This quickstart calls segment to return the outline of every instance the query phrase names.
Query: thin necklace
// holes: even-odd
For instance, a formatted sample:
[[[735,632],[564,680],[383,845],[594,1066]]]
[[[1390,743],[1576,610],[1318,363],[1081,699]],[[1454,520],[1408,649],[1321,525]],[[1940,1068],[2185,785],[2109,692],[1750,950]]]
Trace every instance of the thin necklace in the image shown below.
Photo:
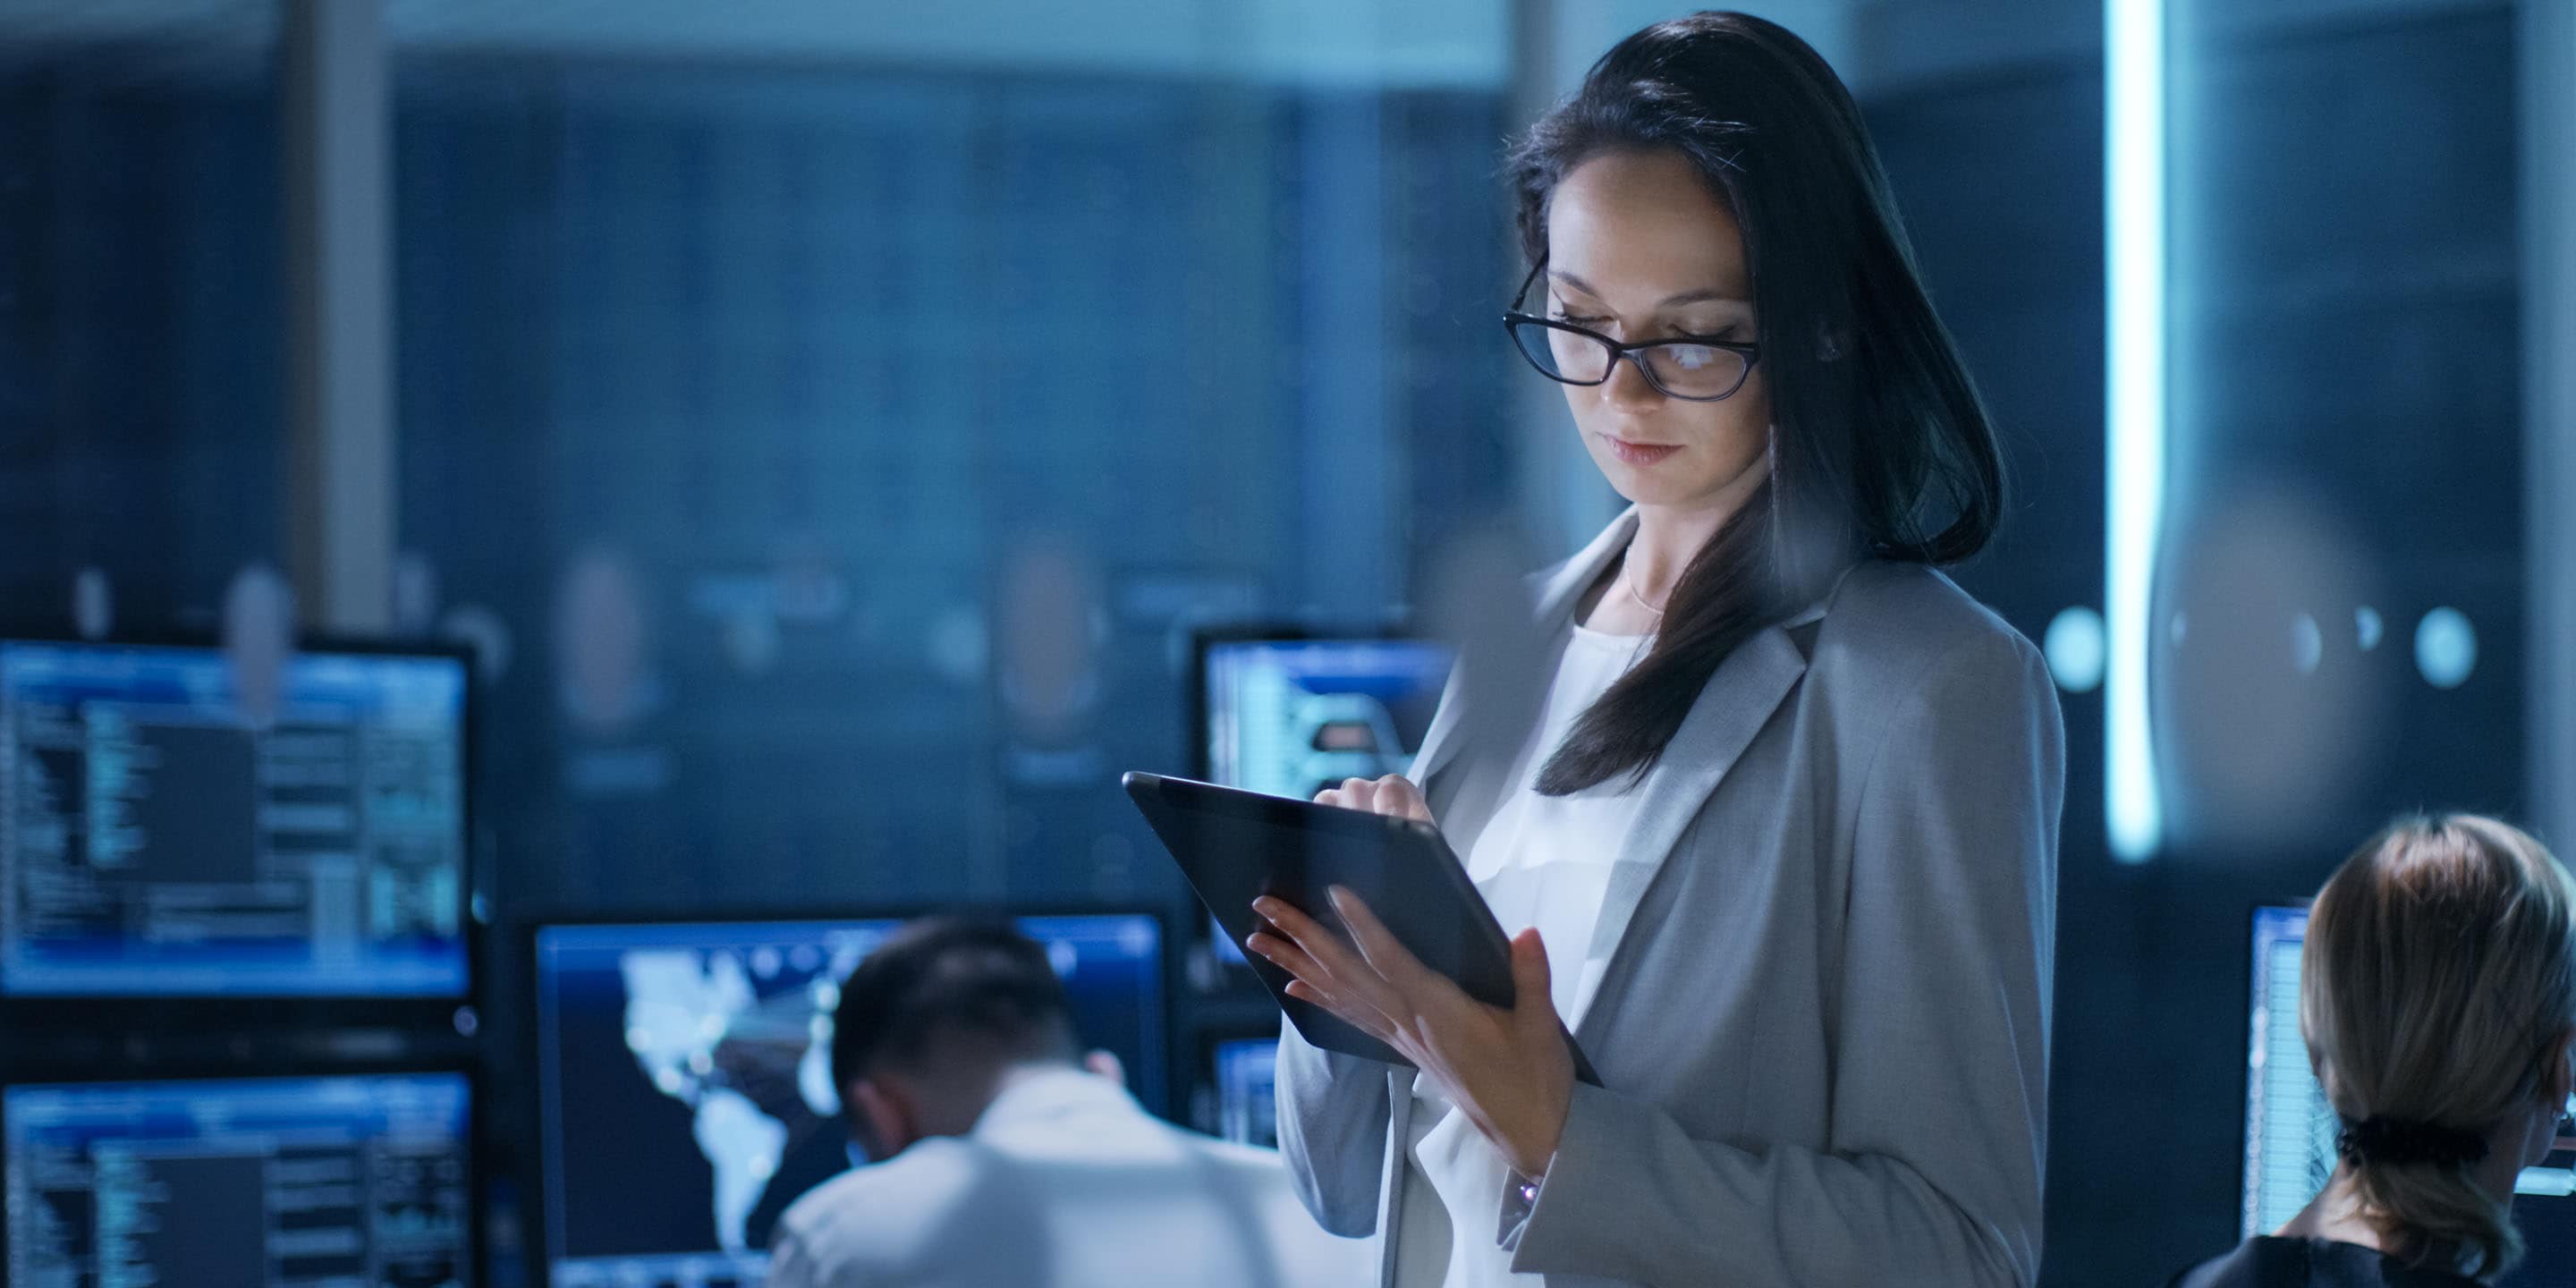
[[[1638,591],[1633,581],[1624,569],[1619,579],[1630,599],[1658,619],[1664,615],[1664,610],[1646,601]]]

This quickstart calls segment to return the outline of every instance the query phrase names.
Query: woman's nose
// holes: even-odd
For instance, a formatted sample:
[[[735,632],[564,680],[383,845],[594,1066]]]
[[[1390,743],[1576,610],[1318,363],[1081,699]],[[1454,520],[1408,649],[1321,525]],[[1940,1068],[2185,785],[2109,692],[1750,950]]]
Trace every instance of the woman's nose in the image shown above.
[[[1632,355],[1623,355],[1614,364],[1603,386],[1604,397],[1613,407],[1634,412],[1648,410],[1664,401],[1664,397],[1646,378],[1638,360]]]

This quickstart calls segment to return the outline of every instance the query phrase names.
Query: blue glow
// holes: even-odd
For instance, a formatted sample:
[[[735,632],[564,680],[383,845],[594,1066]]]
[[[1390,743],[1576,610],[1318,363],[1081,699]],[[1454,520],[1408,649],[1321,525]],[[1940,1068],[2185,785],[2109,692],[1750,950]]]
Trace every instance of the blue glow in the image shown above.
[[[2474,670],[2477,657],[2476,633],[2468,618],[2458,610],[2448,607],[2437,607],[2425,614],[2418,626],[2415,643],[2417,665],[2425,680],[2436,688],[2453,689],[2465,682]]]
[[[2294,616],[2291,629],[2294,665],[2301,674],[2314,674],[2321,665],[2324,645],[2322,629],[2314,617],[2304,612]]]
[[[2166,382],[2165,6],[2163,0],[2106,0],[2106,250],[2107,256],[2106,557],[2106,813],[2111,849],[2121,861],[2136,862],[2151,858],[2162,841],[2162,821],[2148,696],[2151,614],[2165,472]]]
[[[2358,646],[2365,652],[2375,650],[2384,635],[2385,624],[2380,612],[2368,606],[2362,606],[2356,610],[2356,630]]]
[[[2087,607],[2077,606],[2060,611],[2052,620],[2044,636],[2043,651],[2053,675],[2060,687],[2071,693],[2091,692],[2101,684],[2104,675],[2105,653],[2104,623],[2099,613]]]

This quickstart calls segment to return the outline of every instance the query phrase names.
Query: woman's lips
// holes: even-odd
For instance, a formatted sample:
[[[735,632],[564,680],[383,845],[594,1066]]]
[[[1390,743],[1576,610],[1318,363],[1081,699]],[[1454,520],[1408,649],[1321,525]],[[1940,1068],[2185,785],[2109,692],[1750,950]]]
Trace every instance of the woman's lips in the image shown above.
[[[1650,466],[1663,460],[1680,450],[1680,445],[1652,444],[1636,443],[1603,434],[1604,439],[1622,461],[1633,466]]]

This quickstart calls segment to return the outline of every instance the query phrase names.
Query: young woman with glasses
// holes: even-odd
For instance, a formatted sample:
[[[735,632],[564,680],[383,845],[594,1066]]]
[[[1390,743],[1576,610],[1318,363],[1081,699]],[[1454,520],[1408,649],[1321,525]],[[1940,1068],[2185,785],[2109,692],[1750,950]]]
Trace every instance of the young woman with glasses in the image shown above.
[[[1382,1233],[1380,1282],[1406,1287],[1514,1282],[1770,1285],[2027,1285],[2038,1263],[2062,730],[2048,673],[2032,646],[1935,570],[1979,551],[2003,508],[1999,452],[1965,370],[1926,298],[1860,114],[1830,68],[1783,28],[1715,12],[1655,25],[1621,42],[1519,143],[1512,160],[1529,281],[1504,319],[1512,344],[1563,392],[1590,459],[1633,506],[1581,553],[1536,580],[1534,621],[1556,666],[1531,720],[1504,726],[1453,692],[1407,779],[1352,780],[1322,800],[1437,821],[1515,940],[1518,1004],[1487,1008],[1412,959],[1356,900],[1300,910],[1266,899],[1250,949],[1295,977],[1293,992],[1388,1042],[1412,1068],[1324,1053],[1289,1034],[1278,1071],[1282,1147],[1312,1212],[1335,1233]],[[1577,1085],[1560,1018],[1598,1069],[1601,1085]]]

